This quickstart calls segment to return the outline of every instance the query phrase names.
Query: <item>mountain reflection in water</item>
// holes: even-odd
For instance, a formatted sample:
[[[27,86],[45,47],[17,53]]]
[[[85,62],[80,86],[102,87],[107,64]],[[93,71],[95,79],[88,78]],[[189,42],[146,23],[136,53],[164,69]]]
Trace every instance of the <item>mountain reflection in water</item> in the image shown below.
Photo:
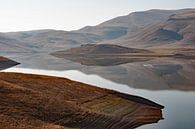
[[[27,68],[41,69],[56,70],[77,70],[87,74],[94,74],[117,83],[124,84],[133,87],[137,89],[160,90],[172,90],[191,91],[195,90],[195,60],[171,58],[158,58],[151,60],[139,62],[135,62],[122,64],[113,66],[90,66],[82,65],[78,63],[63,59],[57,58],[53,56],[46,54],[39,53],[35,54],[29,53],[30,54],[22,53],[18,56],[7,56],[14,60],[21,63],[18,67]]]
[[[129,63],[119,65],[111,66],[88,66],[62,59],[56,58],[50,55],[41,53],[34,54],[30,53],[21,53],[20,56],[4,55],[22,64],[16,67],[21,68],[33,68],[29,71],[32,72],[34,68],[36,74],[40,72],[41,74],[45,73],[47,74],[49,73],[54,76],[60,73],[64,76],[72,79],[91,84],[104,87],[110,87],[115,90],[130,94],[134,94],[151,100],[165,106],[165,108],[163,111],[163,116],[165,119],[157,124],[147,125],[139,128],[142,129],[186,129],[190,129],[195,127],[195,115],[194,111],[195,107],[195,100],[194,102],[195,94],[195,79],[194,81],[195,73],[195,60],[190,60],[166,58],[156,59],[151,60],[143,62],[139,62]],[[26,70],[22,69],[18,69],[20,72]],[[44,69],[46,70],[37,70],[35,69]]]

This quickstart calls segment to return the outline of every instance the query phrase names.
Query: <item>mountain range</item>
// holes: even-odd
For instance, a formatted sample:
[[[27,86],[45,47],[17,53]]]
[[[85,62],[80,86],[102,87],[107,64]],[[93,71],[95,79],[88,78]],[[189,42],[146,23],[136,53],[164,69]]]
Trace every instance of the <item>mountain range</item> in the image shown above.
[[[82,44],[112,44],[119,45],[127,47],[140,48],[163,48],[194,47],[195,41],[195,36],[194,38],[195,30],[195,9],[184,9],[180,10],[151,10],[140,12],[135,12],[125,16],[121,16],[110,20],[96,26],[87,26],[78,30],[74,31],[50,30],[39,30],[18,32],[0,33],[0,52],[5,53],[30,52],[44,52],[49,53],[57,51],[64,50],[71,48],[80,46]]]

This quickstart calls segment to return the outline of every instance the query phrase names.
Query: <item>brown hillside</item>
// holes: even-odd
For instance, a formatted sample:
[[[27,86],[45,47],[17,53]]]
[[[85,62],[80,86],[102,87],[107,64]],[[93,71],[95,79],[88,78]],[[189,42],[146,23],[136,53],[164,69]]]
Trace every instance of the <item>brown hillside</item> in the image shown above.
[[[85,44],[87,45],[82,45],[79,47],[72,48],[68,50],[64,51],[60,51],[53,54],[62,54],[66,55],[64,54],[73,55],[90,55],[95,54],[95,55],[99,54],[100,55],[115,54],[119,54],[136,53],[150,53],[150,51],[142,49],[130,48],[125,47],[117,45],[105,44]]]
[[[86,65],[91,65],[106,66],[110,66],[122,64],[126,63],[135,62],[145,61],[150,59],[150,57],[146,57],[145,55],[150,54],[152,54],[152,52],[148,50],[132,48],[129,48],[117,45],[105,44],[85,44],[87,45],[82,45],[79,47],[74,48],[64,51],[60,51],[50,54],[60,58],[62,58],[76,62]]]
[[[164,107],[145,99],[134,96],[118,93],[116,92],[98,88],[81,83],[73,81],[63,78],[58,78],[54,77],[33,75],[10,73],[0,73],[0,113],[0,128],[5,129],[131,129],[145,124],[157,122],[162,118],[161,109]]]

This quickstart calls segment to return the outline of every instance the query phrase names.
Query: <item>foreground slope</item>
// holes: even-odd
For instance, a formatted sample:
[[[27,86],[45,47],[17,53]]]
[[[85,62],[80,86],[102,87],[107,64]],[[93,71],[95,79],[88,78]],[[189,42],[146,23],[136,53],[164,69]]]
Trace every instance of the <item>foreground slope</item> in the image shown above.
[[[81,83],[73,81],[63,78],[59,78],[46,76],[34,75],[21,74],[13,73],[0,73],[0,113],[0,128],[7,129],[12,129],[10,128],[19,129],[27,129],[34,128],[41,129],[45,128],[50,129],[120,129],[128,129],[135,128],[142,125],[150,123],[158,122],[162,118],[161,109],[164,107],[145,99],[134,96],[123,94],[108,90],[98,88]]]

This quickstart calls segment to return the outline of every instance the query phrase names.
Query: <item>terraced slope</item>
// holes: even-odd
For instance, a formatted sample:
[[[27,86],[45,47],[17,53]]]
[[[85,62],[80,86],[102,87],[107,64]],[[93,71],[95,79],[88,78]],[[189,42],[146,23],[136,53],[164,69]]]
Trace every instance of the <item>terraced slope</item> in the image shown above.
[[[52,129],[131,129],[145,124],[157,122],[162,118],[162,114],[161,110],[163,106],[142,98],[134,96],[123,94],[108,90],[94,87],[89,85],[73,81],[63,78],[59,78],[46,76],[34,75],[11,73],[0,73],[0,128],[5,129]]]
[[[16,65],[20,63],[18,63],[16,62],[1,56],[0,57],[0,70],[8,68]]]

